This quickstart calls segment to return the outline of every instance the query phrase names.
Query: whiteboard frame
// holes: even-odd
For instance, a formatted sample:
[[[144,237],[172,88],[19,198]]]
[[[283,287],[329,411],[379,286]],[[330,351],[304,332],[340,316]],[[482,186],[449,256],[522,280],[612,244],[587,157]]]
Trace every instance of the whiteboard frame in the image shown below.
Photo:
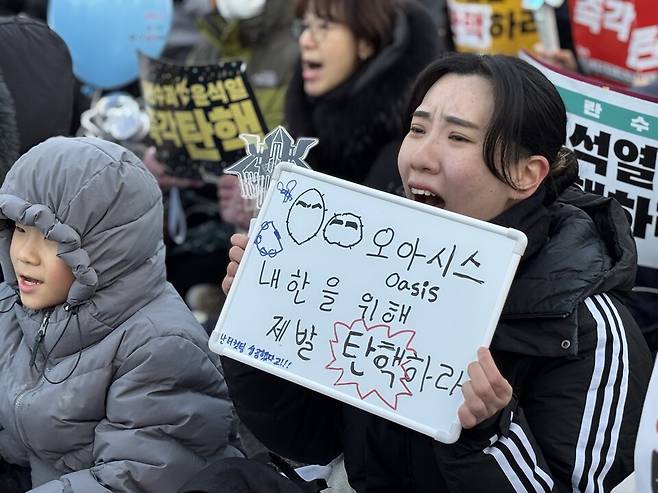
[[[279,163],[272,174],[272,179],[256,222],[258,224],[265,220],[266,211],[271,201],[281,174],[285,171],[291,172],[333,185],[361,193],[406,207],[439,216],[510,238],[515,242],[511,260],[508,265],[501,290],[506,296],[499,296],[487,326],[482,346],[488,347],[492,338],[520,260],[527,245],[527,237],[523,232],[455,213],[334,177],[289,163]],[[462,427],[458,421],[452,424],[447,433],[375,405],[367,401],[358,399],[263,361],[258,360],[220,343],[223,323],[233,302],[235,290],[242,278],[243,264],[247,263],[256,248],[251,240],[253,231],[250,231],[248,244],[217,322],[209,340],[209,348],[214,352],[318,392],[409,428],[447,444],[453,443],[459,438]],[[474,348],[473,362],[477,360],[477,348]]]

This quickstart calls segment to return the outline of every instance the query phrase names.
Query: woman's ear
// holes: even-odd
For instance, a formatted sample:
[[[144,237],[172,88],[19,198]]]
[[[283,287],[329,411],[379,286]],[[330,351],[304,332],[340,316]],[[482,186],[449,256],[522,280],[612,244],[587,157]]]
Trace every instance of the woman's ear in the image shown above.
[[[536,191],[548,174],[550,170],[550,166],[547,159],[543,156],[539,155],[532,155],[527,158],[521,159],[514,168],[513,176],[516,187],[515,194],[517,199],[524,199],[529,197]]]
[[[374,48],[372,44],[367,40],[359,39],[357,43],[357,55],[359,60],[363,62],[370,58],[374,53]]]

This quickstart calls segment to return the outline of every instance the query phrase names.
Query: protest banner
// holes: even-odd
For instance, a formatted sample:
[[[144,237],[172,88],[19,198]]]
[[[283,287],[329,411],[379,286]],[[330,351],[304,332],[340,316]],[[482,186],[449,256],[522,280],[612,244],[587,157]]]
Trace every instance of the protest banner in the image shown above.
[[[495,53],[514,55],[522,48],[531,48],[539,40],[533,12],[521,7],[521,0],[448,0],[451,27],[455,49],[460,52]]]
[[[245,155],[244,143],[238,136],[245,133],[263,136],[266,132],[266,126],[245,72],[245,63],[238,61],[206,66],[184,66],[172,64],[140,55],[140,83],[150,121],[149,139],[158,148],[158,157],[169,169],[170,174],[181,177],[199,178],[205,175],[219,176],[225,167],[235,162]]]
[[[577,155],[580,169],[580,183],[585,191],[616,198],[632,216],[632,230],[637,244],[639,265],[658,269],[658,183],[656,179],[656,163],[658,152],[658,104],[642,99],[594,85],[553,70],[525,53],[521,57],[541,70],[557,88],[566,106],[568,118],[568,133],[566,145],[574,149]]]
[[[477,347],[489,345],[517,266],[527,242],[524,233],[460,215],[325,175],[287,162],[278,166],[234,281],[209,343],[212,350],[348,403],[448,443],[456,441],[461,430],[456,410],[464,399],[459,387],[468,379],[467,365],[476,359]]]
[[[658,77],[658,11],[655,0],[571,0],[569,4],[573,38],[579,63],[586,74],[630,85]]]

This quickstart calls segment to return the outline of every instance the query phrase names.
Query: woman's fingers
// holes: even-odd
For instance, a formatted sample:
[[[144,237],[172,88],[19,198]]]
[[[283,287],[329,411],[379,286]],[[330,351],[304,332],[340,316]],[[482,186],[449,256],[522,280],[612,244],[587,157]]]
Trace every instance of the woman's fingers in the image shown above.
[[[231,287],[239,266],[238,262],[232,261],[227,265],[227,272],[222,282],[222,289],[227,295]]]
[[[227,266],[227,273],[222,282],[222,289],[226,295],[228,294],[239,266],[244,254],[244,251],[248,243],[248,239],[247,235],[241,234],[233,234],[230,240],[232,245],[229,251],[229,258],[230,262]]]
[[[462,385],[462,392],[464,396],[464,402],[458,410],[458,416],[463,428],[469,429],[477,425],[477,424],[485,419],[486,409],[483,402],[479,399],[473,390],[471,381],[469,380]]]
[[[227,275],[234,278],[237,273],[239,263],[235,262],[230,262],[227,267]]]
[[[490,351],[488,348],[482,347],[478,349],[478,361],[482,370],[483,370],[496,398],[502,405],[502,407],[506,406],[512,398],[513,389],[507,380],[503,377],[494,361]]]
[[[234,277],[226,275],[224,278],[221,286],[223,291],[225,295],[228,295],[231,286],[234,279]]]
[[[462,392],[464,396],[464,402],[457,412],[463,428],[470,428],[493,416],[501,410],[505,408],[512,398],[512,387],[502,375],[496,365],[490,352],[487,348],[479,348],[478,353],[478,361],[472,362],[468,368],[469,380],[462,385]]]
[[[247,246],[249,240],[248,236],[244,234],[239,233],[231,236],[230,240],[231,244],[244,250]]]

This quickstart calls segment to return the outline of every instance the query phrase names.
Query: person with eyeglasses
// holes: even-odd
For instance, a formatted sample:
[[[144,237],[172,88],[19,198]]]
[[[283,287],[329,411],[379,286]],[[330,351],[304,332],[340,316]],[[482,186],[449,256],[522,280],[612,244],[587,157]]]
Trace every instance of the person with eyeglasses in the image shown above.
[[[415,0],[297,0],[293,3],[297,17],[292,32],[297,36],[300,53],[299,59],[288,86],[284,108],[284,125],[294,137],[318,137],[319,142],[306,159],[312,169],[388,192],[403,194],[402,184],[397,173],[397,155],[404,133],[400,116],[406,104],[406,97],[416,76],[445,49],[446,40],[441,36],[429,9]],[[218,204],[221,217],[239,230],[248,230],[250,215],[235,213],[245,208],[246,201],[241,198],[239,184],[233,176],[222,176],[218,184]]]
[[[286,126],[294,136],[316,136],[320,141],[306,159],[313,169],[386,191],[401,193],[401,185],[396,170],[396,156],[404,133],[399,116],[406,102],[406,97],[415,78],[422,69],[443,51],[444,45],[428,10],[414,0],[379,0],[375,3],[358,0],[297,0],[296,6],[300,59],[288,88],[285,107]]]
[[[400,117],[406,104],[406,98],[416,76],[445,49],[446,41],[441,35],[429,9],[415,0],[295,0],[294,5],[297,18],[293,25],[293,34],[297,35],[300,55],[287,89],[284,111],[284,125],[294,137],[318,137],[320,142],[310,153],[306,160],[313,169],[388,192],[404,195],[397,169],[397,154],[405,132]],[[218,182],[218,205],[222,219],[240,231],[247,231],[251,217],[247,210],[247,201],[241,197],[238,179],[224,175]],[[438,1],[435,10],[443,13]]]

